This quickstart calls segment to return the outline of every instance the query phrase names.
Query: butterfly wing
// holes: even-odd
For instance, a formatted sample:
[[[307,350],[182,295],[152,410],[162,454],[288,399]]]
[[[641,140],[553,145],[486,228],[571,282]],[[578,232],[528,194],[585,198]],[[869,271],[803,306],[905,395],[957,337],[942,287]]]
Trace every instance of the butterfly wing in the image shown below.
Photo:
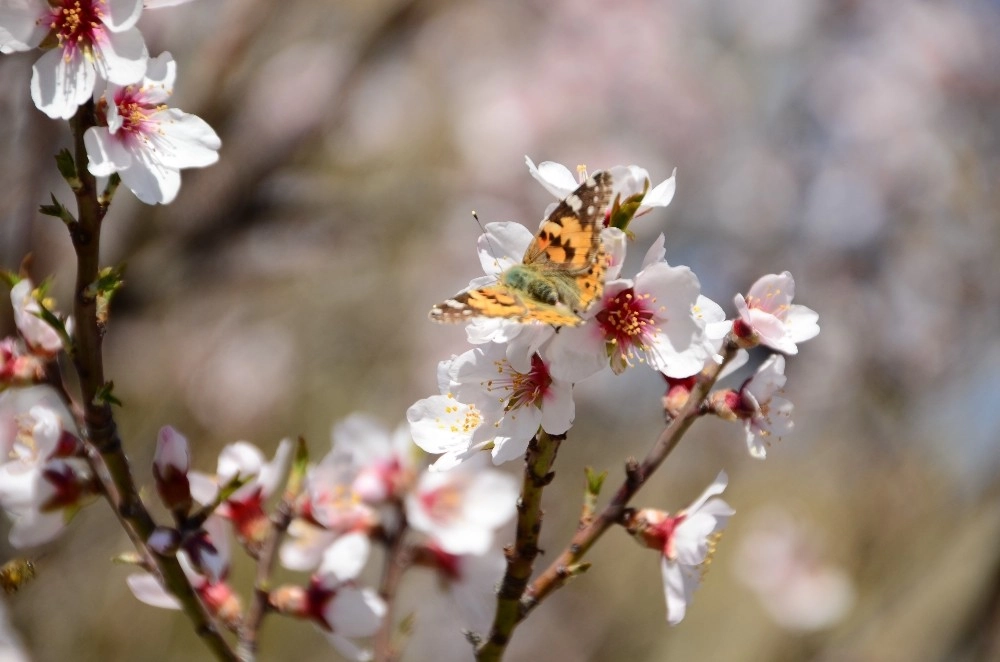
[[[535,322],[560,326],[576,326],[583,321],[572,311],[532,300],[500,284],[495,284],[486,287],[465,291],[448,300],[433,307],[429,315],[432,320],[440,322],[461,322],[473,317],[489,317],[509,319],[524,323]]]
[[[606,210],[612,195],[612,176],[604,171],[596,173],[565,198],[546,219],[525,253],[523,264],[536,266],[542,274],[558,280],[568,278],[572,284],[563,303],[578,312],[584,311],[602,294],[604,277],[607,265],[600,236]]]

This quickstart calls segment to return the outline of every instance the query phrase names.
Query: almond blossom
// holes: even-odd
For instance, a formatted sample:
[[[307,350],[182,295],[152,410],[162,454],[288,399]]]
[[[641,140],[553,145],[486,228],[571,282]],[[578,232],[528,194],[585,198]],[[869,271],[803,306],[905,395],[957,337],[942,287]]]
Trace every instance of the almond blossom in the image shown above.
[[[39,300],[41,295],[30,279],[24,278],[17,282],[11,289],[10,296],[13,309],[15,323],[25,342],[33,351],[43,356],[52,357],[59,353],[63,348],[63,338],[51,325],[39,316],[42,310]]]
[[[667,620],[670,625],[676,625],[683,619],[694,592],[699,585],[712,558],[716,543],[734,510],[724,501],[715,497],[724,491],[728,480],[725,472],[720,472],[714,482],[688,507],[672,516],[660,510],[644,509],[632,514],[627,525],[628,531],[644,546],[659,550],[661,555],[661,571],[667,607]]]
[[[559,330],[544,353],[552,361],[554,374],[569,381],[578,381],[610,365],[617,375],[636,363],[645,363],[669,377],[685,377],[697,373],[715,350],[715,343],[705,334],[706,323],[725,318],[721,308],[701,294],[699,280],[688,267],[671,267],[665,260],[664,238],[662,234],[645,255],[641,270],[635,279],[617,279],[608,281],[600,303],[584,314],[585,325]]]
[[[493,548],[481,554],[454,554],[446,551],[433,541],[419,549],[415,563],[436,570],[441,583],[455,601],[462,624],[475,631],[481,631],[489,628],[496,602],[496,586],[503,575],[506,563],[503,554]]]
[[[421,400],[410,407],[407,416],[415,443],[429,453],[444,453],[431,469],[444,470],[452,467],[481,450],[491,449],[494,464],[500,464],[523,456],[530,440],[540,427],[548,434],[563,434],[571,427],[575,414],[571,383],[557,378],[551,374],[549,363],[538,354],[531,356],[529,370],[520,372],[508,358],[505,346],[496,343],[473,349],[439,365],[439,379],[442,395]]]
[[[70,119],[76,112],[78,107],[92,97],[99,77],[116,85],[127,85],[139,81],[145,73],[148,54],[142,35],[135,26],[143,9],[142,0],[21,0],[5,3],[0,9],[0,52],[7,53],[30,50],[42,46],[55,45],[34,64],[31,85],[31,97],[37,107],[51,118]]]
[[[519,487],[514,477],[496,470],[480,467],[470,462],[447,472],[426,472],[422,474],[415,489],[406,498],[407,521],[412,528],[430,536],[441,549],[452,554],[483,554],[490,548],[495,530],[506,523],[514,516]]]
[[[0,503],[14,521],[9,536],[12,546],[20,547],[37,545],[56,538],[87,497],[96,492],[89,466],[81,456],[81,447],[72,417],[54,389],[41,385],[20,389],[9,389],[0,394],[0,471]]]
[[[170,53],[163,53],[150,61],[145,77],[139,83],[124,85],[109,84],[99,108],[106,109],[107,125],[89,128],[84,136],[89,160],[88,170],[96,176],[108,176],[117,172],[123,183],[143,202],[148,204],[169,203],[174,199],[180,189],[180,170],[184,168],[203,167],[216,163],[221,142],[212,128],[199,117],[166,106],[165,102],[172,95],[176,72],[176,65]]]
[[[239,539],[252,549],[260,545],[270,528],[270,521],[263,508],[264,501],[275,491],[285,476],[291,449],[291,441],[286,439],[280,443],[272,462],[266,462],[264,455],[256,446],[245,441],[239,441],[224,447],[219,456],[216,476],[212,476],[191,470],[188,475],[192,497],[203,506],[212,503],[216,498],[220,488],[237,479],[247,481],[222,502],[216,510],[216,514],[231,521]]]
[[[773,354],[758,369],[754,376],[749,379],[740,390],[741,404],[736,413],[744,422],[747,446],[751,456],[763,460],[766,456],[766,447],[772,437],[778,439],[792,430],[793,424],[791,417],[793,406],[791,402],[774,394],[779,393],[787,380],[784,374],[785,360],[784,355]]]
[[[756,281],[747,295],[737,294],[734,301],[740,316],[733,325],[734,334],[751,345],[760,343],[778,351],[793,355],[797,353],[797,344],[813,338],[819,333],[818,314],[808,307],[791,304],[794,294],[794,280],[789,272],[765,275]]]

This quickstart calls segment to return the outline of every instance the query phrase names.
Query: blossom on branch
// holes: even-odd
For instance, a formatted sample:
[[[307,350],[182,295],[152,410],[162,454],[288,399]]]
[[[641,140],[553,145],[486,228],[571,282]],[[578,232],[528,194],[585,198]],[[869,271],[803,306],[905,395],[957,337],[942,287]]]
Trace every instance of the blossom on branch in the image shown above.
[[[216,163],[221,142],[213,129],[199,117],[164,105],[172,94],[177,66],[168,52],[150,60],[145,77],[140,83],[125,85],[109,84],[98,107],[106,113],[106,126],[91,127],[84,135],[89,160],[88,169],[94,176],[108,176],[118,172],[123,183],[143,202],[149,204],[167,204],[175,198],[180,188],[180,169],[202,167]]]
[[[23,547],[37,545],[54,539],[89,497],[96,492],[91,472],[85,459],[72,417],[56,391],[48,386],[40,385],[21,389],[9,389],[0,394],[0,504],[14,521],[8,538],[14,547]]]
[[[721,472],[714,482],[687,508],[673,515],[654,509],[643,509],[631,514],[626,524],[627,529],[642,545],[658,550],[661,555],[661,571],[667,607],[667,620],[670,625],[676,625],[684,618],[686,610],[710,563],[721,531],[735,511],[724,501],[715,497],[723,492],[728,480],[725,472]]]
[[[407,521],[411,527],[430,536],[443,551],[453,554],[483,554],[488,550],[493,540],[494,531],[514,517],[519,487],[514,477],[496,470],[475,466],[480,463],[468,462],[447,472],[425,472],[420,478],[414,491],[407,496],[406,505]]]
[[[99,77],[116,85],[126,85],[140,81],[146,70],[148,54],[142,35],[135,26],[143,9],[142,0],[21,0],[17,2],[5,2],[0,9],[0,53],[25,51],[40,47],[50,49],[34,64],[31,82],[31,95],[36,107],[53,119],[68,119],[76,113],[78,107],[92,97]]]
[[[32,351],[46,358],[52,358],[63,349],[64,342],[60,333],[41,317],[43,303],[51,313],[52,302],[44,300],[40,291],[36,289],[30,279],[24,278],[17,282],[11,289],[10,295],[15,323],[25,342]],[[72,327],[70,320],[63,322],[69,331]]]
[[[759,343],[781,352],[793,355],[797,353],[797,344],[813,338],[819,333],[818,314],[808,307],[791,304],[794,294],[794,280],[789,271],[778,274],[765,275],[756,281],[747,295],[737,294],[733,300],[740,315],[733,325],[734,334],[748,346],[753,346]]]

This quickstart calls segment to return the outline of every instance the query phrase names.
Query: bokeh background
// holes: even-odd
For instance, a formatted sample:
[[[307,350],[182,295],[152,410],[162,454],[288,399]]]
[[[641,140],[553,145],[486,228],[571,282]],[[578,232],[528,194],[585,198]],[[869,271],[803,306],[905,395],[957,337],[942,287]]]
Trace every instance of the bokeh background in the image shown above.
[[[523,156],[592,168],[634,163],[647,167],[656,183],[677,167],[677,196],[670,207],[636,221],[633,259],[662,231],[670,263],[692,266],[706,294],[726,307],[761,274],[791,270],[798,301],[819,311],[822,333],[789,362],[786,396],[795,403],[796,430],[760,462],[747,457],[740,428],[701,421],[639,497],[636,504],[681,509],[723,468],[731,475],[726,498],[737,510],[684,623],[667,628],[656,556],[614,531],[589,556],[595,567],[540,608],[515,634],[510,660],[1000,660],[1000,269],[1000,4],[994,0],[937,2],[911,0],[421,1],[202,0],[181,7],[146,12],[140,23],[152,53],[170,49],[180,65],[174,105],[208,119],[223,139],[221,161],[205,171],[186,171],[179,199],[167,207],[143,207],[121,188],[106,224],[105,263],[127,262],[127,279],[106,342],[108,371],[123,402],[120,428],[141,481],[147,485],[155,431],[170,422],[191,438],[200,468],[211,470],[222,444],[246,438],[271,453],[281,437],[305,434],[318,456],[328,448],[330,425],[353,411],[365,411],[394,426],[414,400],[434,392],[436,362],[466,348],[463,329],[431,325],[425,311],[479,274],[472,208],[485,220],[520,220],[533,228],[550,198],[527,174]],[[206,654],[180,614],[140,606],[124,587],[127,568],[107,562],[129,544],[102,503],[83,511],[65,536],[40,552],[38,579],[5,604],[13,628],[35,660],[188,659]],[[68,143],[68,128],[33,109],[28,93],[31,53],[0,57],[0,265],[13,270],[30,251],[36,280],[54,274],[56,296],[68,307],[72,275],[71,245],[61,224],[34,211],[53,191],[69,201],[50,156]],[[638,369],[578,386],[577,424],[561,451],[555,484],[547,491],[543,547],[554,553],[569,539],[580,504],[583,466],[606,469],[617,484],[625,457],[644,454],[661,428],[660,377]],[[403,613],[420,606],[406,660],[468,660],[459,614],[430,578],[415,574],[404,584]],[[271,618],[264,629],[263,659],[327,660],[336,655],[309,626]]]

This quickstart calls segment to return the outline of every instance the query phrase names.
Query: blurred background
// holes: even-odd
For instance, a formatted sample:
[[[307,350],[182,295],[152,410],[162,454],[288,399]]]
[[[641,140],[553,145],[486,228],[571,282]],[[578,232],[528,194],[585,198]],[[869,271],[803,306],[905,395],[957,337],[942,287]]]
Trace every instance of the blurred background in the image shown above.
[[[484,221],[518,220],[534,228],[551,197],[528,176],[523,157],[599,168],[632,162],[648,169],[655,185],[677,168],[677,194],[671,206],[635,221],[634,261],[664,232],[669,263],[690,265],[708,295],[733,315],[732,298],[762,274],[792,271],[797,301],[819,312],[822,333],[788,362],[786,396],[794,402],[796,429],[761,462],[747,456],[740,427],[701,421],[636,500],[636,505],[682,509],[724,468],[731,477],[725,499],[737,510],[684,623],[667,627],[657,557],[614,530],[588,556],[595,567],[547,602],[515,633],[509,660],[1000,660],[1000,269],[1000,4],[994,0],[930,2],[912,0],[410,1],[203,0],[143,14],[140,24],[152,54],[171,50],[180,68],[173,105],[206,118],[224,140],[218,165],[185,173],[179,198],[168,207],[144,207],[123,186],[105,224],[105,262],[128,265],[106,343],[107,370],[123,403],[119,426],[141,483],[147,485],[156,430],[169,422],[189,436],[200,468],[211,471],[223,444],[247,438],[271,454],[281,437],[305,434],[317,457],[327,450],[332,422],[362,410],[395,427],[411,403],[436,391],[436,362],[467,349],[463,328],[432,325],[426,311],[479,274],[473,208]],[[124,586],[128,569],[107,562],[129,545],[105,504],[81,512],[65,536],[40,552],[39,577],[5,604],[14,629],[35,660],[188,659],[207,655],[181,614],[139,605]],[[35,280],[54,274],[54,294],[67,311],[74,272],[70,242],[62,224],[35,211],[52,193],[71,201],[50,157],[69,141],[68,128],[35,110],[28,93],[34,52],[0,57],[0,266],[12,270],[31,252]],[[608,471],[611,486],[621,481],[624,458],[644,455],[662,427],[660,376],[637,369],[578,385],[577,423],[560,453],[541,543],[552,558],[571,536],[581,502],[584,465]],[[420,605],[406,660],[469,660],[459,613],[430,577],[416,573],[404,585],[402,615]],[[262,659],[328,660],[336,654],[311,627],[271,617],[263,634]],[[13,330],[8,307],[0,307],[3,333]]]

